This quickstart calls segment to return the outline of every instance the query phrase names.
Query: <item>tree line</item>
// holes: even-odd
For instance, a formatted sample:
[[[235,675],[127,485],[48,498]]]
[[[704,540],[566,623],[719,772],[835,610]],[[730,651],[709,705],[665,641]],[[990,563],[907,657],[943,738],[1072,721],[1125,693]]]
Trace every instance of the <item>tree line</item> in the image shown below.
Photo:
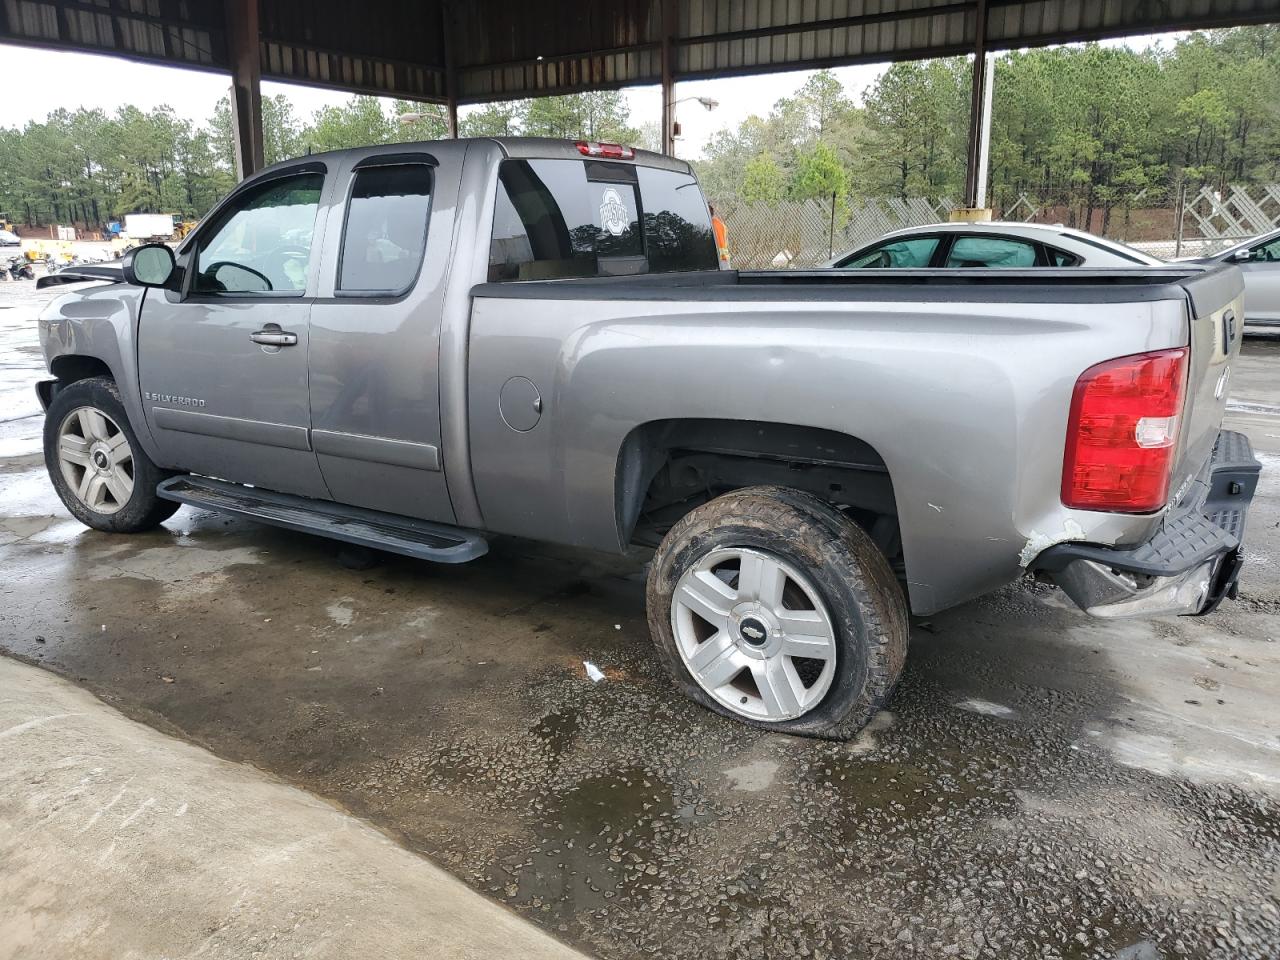
[[[229,99],[224,97],[203,125],[180,117],[168,105],[145,111],[127,104],[110,113],[99,109],[55,110],[42,122],[32,122],[21,128],[0,128],[0,210],[12,221],[29,225],[78,223],[94,227],[136,212],[174,213],[184,218],[199,218],[235,184],[232,121]],[[444,106],[355,96],[340,105],[325,107],[304,120],[297,115],[287,95],[263,97],[264,154],[267,164],[302,155],[353,146],[442,138],[447,134],[447,117]],[[644,135],[628,126],[626,100],[618,90],[487,105],[464,116],[459,126],[462,136],[535,135],[638,142]]]
[[[1191,33],[1167,48],[1134,49],[1093,44],[1006,53],[996,60],[991,161],[992,199],[1005,207],[1024,194],[1040,205],[1065,207],[1072,222],[1094,223],[1093,212],[1102,211],[1104,227],[1113,210],[1137,204],[1167,205],[1180,187],[1280,181],[1280,25]],[[893,64],[854,102],[831,71],[815,72],[795,96],[778,100],[769,112],[713,135],[696,166],[709,197],[720,202],[842,197],[961,197],[972,67],[965,57]],[[55,111],[43,121],[0,130],[0,209],[17,222],[99,224],[131,212],[170,212],[198,218],[234,184],[231,112],[226,97],[203,124],[181,118],[171,108]],[[447,125],[443,106],[356,96],[301,119],[286,95],[263,97],[266,162],[342,147],[444,137]],[[657,147],[657,127],[634,128],[620,91],[597,92],[489,104],[463,114],[460,133],[465,136],[535,135],[603,140]]]
[[[1280,179],[1280,25],[1192,33],[1165,49],[1138,50],[1093,44],[1012,52],[996,58],[991,156],[991,198],[1001,207],[1025,194],[1040,205],[1065,207],[1072,221],[1095,224],[1094,211],[1100,211],[1104,227],[1113,210],[1135,204],[1170,205],[1181,186],[1269,183]],[[955,58],[893,64],[867,89],[858,105],[829,71],[815,73],[794,97],[780,99],[765,117],[755,116],[713,137],[697,170],[711,198],[768,201],[849,195],[868,198],[949,197],[958,203],[963,190],[972,60]]]

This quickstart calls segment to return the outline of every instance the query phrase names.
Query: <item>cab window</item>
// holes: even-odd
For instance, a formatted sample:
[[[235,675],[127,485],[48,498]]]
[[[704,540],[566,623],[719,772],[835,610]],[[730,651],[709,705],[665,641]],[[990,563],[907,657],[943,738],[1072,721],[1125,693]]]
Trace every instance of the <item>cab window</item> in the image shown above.
[[[603,160],[539,160],[507,159],[500,165],[487,278],[493,282],[710,270],[718,268],[709,211],[691,174]]]
[[[432,169],[428,164],[412,163],[358,169],[355,175],[344,228],[338,287],[339,294],[372,294],[397,295],[409,289],[417,275],[424,254],[432,183]]]
[[[315,171],[272,179],[250,188],[228,205],[199,239],[195,255],[194,291],[198,293],[300,295],[305,291],[312,242],[324,175]]]
[[[941,239],[938,235],[894,240],[876,245],[839,264],[840,268],[889,268],[928,267]]]
[[[587,204],[586,179],[582,163],[569,161],[509,160],[500,165],[488,275],[490,281],[527,280],[596,276],[595,243],[598,227]]]
[[[1037,265],[1036,246],[1031,242],[1005,237],[963,235],[956,238],[950,248],[944,266],[951,268],[1016,268],[1033,267]]]
[[[644,202],[644,229],[649,268],[653,272],[679,272],[718,269],[718,260],[708,207],[694,177],[678,172],[642,166],[637,168],[638,179]]]

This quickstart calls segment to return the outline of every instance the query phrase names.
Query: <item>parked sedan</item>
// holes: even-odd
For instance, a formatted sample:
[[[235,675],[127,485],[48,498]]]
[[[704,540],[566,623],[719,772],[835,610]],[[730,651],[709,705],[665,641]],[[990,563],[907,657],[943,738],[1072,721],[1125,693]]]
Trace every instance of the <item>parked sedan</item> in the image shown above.
[[[1243,242],[1211,256],[1191,261],[1203,263],[1232,263],[1240,267],[1245,279],[1245,324],[1251,327],[1280,327],[1280,229]]]
[[[900,267],[951,268],[1108,267],[1158,266],[1162,261],[1125,245],[1062,226],[997,221],[973,223],[944,223],[908,228],[891,233],[871,244],[834,259],[830,265],[836,268],[895,268]]]

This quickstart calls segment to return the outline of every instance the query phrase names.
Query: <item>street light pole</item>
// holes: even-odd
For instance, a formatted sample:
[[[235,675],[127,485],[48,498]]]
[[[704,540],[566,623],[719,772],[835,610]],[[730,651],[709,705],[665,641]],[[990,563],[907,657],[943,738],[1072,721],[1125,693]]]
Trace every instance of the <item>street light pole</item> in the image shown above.
[[[695,101],[699,103],[709,112],[718,108],[719,102],[712,98],[701,96],[689,96],[664,103],[663,153],[674,157],[675,140],[680,132],[679,125],[675,118],[675,108],[677,104],[690,101]]]

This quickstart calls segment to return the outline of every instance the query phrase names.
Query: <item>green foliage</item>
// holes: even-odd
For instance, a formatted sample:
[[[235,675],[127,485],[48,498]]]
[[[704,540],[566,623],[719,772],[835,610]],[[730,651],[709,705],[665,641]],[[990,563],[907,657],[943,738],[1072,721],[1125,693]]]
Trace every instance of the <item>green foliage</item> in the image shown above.
[[[934,196],[957,189],[964,175],[971,69],[967,61],[960,59],[894,63],[865,94],[866,134],[860,139],[861,150],[853,165],[854,180],[870,196]]]
[[[792,199],[801,200],[820,197],[845,196],[848,187],[847,175],[834,150],[824,142],[819,141],[798,156],[795,170],[788,191]]]
[[[991,195],[998,204],[1026,194],[1042,204],[1064,208],[1069,222],[1095,226],[1141,202],[1169,205],[1177,188],[1280,181],[1280,24],[1188,34],[1167,50],[1137,51],[1088,45],[1006,53],[996,62],[991,165]],[[816,71],[796,94],[710,138],[697,169],[709,197],[722,201],[844,195],[873,197],[946,196],[959,200],[963,185],[971,64],[963,58],[892,64],[855,104],[831,71]],[[225,97],[204,125],[180,119],[170,108],[58,111],[21,129],[0,127],[0,208],[21,222],[101,222],[132,212],[174,212],[186,217],[201,216],[234,183],[231,109]],[[443,106],[356,96],[301,121],[284,94],[263,98],[266,162],[355,145],[444,137],[448,121]],[[460,123],[463,136],[537,135],[656,145],[657,128],[633,129],[624,94],[616,90],[497,103],[464,112]]]
[[[128,105],[109,115],[99,110],[53,111],[43,123],[31,123],[22,129],[0,127],[0,208],[16,220],[30,224],[81,222],[94,226],[133,212],[166,212],[192,219],[201,216],[234,185],[234,143],[230,100],[222,98],[203,127],[179,118],[166,106],[147,113]],[[444,105],[354,96],[341,105],[322,108],[305,124],[298,119],[287,95],[263,97],[264,155],[268,164],[302,155],[362,145],[437,139],[447,136],[447,113]],[[507,136],[521,133],[635,143],[642,135],[627,125],[627,104],[621,91],[606,91],[567,96],[490,104],[461,118],[463,136]]]
[[[1006,53],[998,59],[995,72],[990,195],[1000,205],[1025,194],[1046,205],[1064,208],[1069,222],[1105,230],[1113,213],[1139,203],[1171,206],[1178,188],[1280,181],[1280,25],[1191,33],[1167,50],[1136,51],[1093,44]],[[893,64],[864,92],[861,105],[855,104],[828,70],[816,73],[794,97],[779,100],[765,116],[752,115],[735,129],[715,133],[696,166],[705,189],[713,200],[777,198],[779,178],[792,198],[822,195],[841,183],[831,164],[835,158],[851,196],[880,198],[918,196],[962,198],[972,64],[967,58]]]
[[[584,93],[534,99],[521,102],[518,108],[520,132],[525,135],[624,143],[633,143],[640,138],[640,132],[627,125],[628,110],[624,94],[620,91],[595,91]]]
[[[42,123],[29,123],[24,129],[0,129],[0,204],[12,218],[25,223],[86,222],[94,224],[131,212],[174,212],[186,217],[201,214],[233,185],[235,179],[220,159],[218,144],[209,130],[198,130],[164,106],[147,113],[128,105],[109,115],[99,110],[55,111]]]
[[[494,137],[515,135],[519,128],[519,102],[505,101],[485,105],[460,118],[460,135],[468,137]]]
[[[751,159],[746,165],[741,192],[742,199],[751,202],[759,201],[776,202],[782,198],[786,190],[786,181],[784,173],[770,154],[762,153]]]

